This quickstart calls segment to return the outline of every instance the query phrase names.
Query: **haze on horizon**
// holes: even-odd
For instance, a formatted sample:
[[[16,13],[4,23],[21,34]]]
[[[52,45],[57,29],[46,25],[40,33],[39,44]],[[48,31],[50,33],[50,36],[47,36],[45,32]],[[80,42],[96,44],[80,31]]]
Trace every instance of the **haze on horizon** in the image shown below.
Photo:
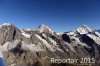
[[[82,25],[86,25],[90,27],[91,28],[96,29],[100,29],[100,1],[98,0],[0,0],[0,24],[3,24],[5,22],[10,22],[15,25],[19,28],[36,28],[40,25],[43,24],[47,25],[54,31],[59,32],[63,32],[73,30]]]

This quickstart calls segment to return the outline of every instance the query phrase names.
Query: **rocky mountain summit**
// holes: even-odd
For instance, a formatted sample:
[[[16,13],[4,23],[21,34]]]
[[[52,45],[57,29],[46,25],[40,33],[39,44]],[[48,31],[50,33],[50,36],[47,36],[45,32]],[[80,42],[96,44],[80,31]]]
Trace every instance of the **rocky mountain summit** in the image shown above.
[[[85,25],[82,26],[73,31],[60,33],[54,32],[47,26],[45,25],[41,25],[36,29],[19,29],[15,26],[9,23],[4,23],[4,24],[0,26],[0,48],[3,53],[4,57],[4,60],[6,64],[6,66],[69,66],[65,64],[61,65],[55,65],[51,64],[51,58],[59,58],[64,59],[71,58],[75,59],[88,58],[94,58],[96,62],[91,65],[93,65],[100,66],[100,32],[95,30],[91,29]],[[80,64],[79,62],[75,64]]]

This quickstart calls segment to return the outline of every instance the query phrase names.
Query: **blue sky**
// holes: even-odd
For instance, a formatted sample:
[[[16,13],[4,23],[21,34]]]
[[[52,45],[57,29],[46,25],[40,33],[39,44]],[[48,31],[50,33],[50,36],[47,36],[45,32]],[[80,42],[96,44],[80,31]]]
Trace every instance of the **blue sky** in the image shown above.
[[[4,23],[5,22],[10,22],[15,25],[19,28],[36,28],[40,25],[43,24],[47,25],[54,31],[60,32],[73,30],[81,25],[85,25],[84,24],[92,28],[99,29],[100,29],[100,0],[0,0],[0,24]]]

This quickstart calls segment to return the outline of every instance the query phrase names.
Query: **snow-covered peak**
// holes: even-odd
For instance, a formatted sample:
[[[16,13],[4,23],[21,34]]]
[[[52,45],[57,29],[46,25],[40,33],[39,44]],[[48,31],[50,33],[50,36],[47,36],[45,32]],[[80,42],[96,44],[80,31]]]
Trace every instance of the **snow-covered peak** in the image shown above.
[[[80,27],[76,29],[76,33],[77,32],[81,34],[86,34],[93,31],[93,30],[86,26],[87,25],[84,25],[80,26]]]
[[[3,25],[7,26],[12,25],[10,22],[8,23],[4,23]]]
[[[42,24],[37,28],[48,28],[48,26],[43,24]]]
[[[36,29],[40,32],[48,31],[53,33],[53,31],[47,26],[43,24],[41,25]]]
[[[42,24],[38,27],[45,27],[47,25]]]
[[[5,26],[11,26],[13,24],[9,23],[5,23],[1,25],[0,26],[0,27]]]

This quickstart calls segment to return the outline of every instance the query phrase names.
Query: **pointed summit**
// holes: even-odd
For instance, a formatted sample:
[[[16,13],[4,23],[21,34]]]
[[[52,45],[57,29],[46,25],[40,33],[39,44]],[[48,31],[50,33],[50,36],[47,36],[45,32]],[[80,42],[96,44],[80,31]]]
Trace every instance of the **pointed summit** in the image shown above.
[[[7,23],[2,23],[4,24],[0,25],[0,28],[4,26],[11,26],[13,25],[9,22]]]
[[[50,28],[46,25],[42,24],[37,28],[48,28],[48,29]]]
[[[53,32],[49,27],[43,24],[42,24],[36,29],[40,32]]]
[[[88,27],[89,26],[83,25],[81,26],[80,27],[76,29],[76,33],[77,32],[81,34],[86,34],[93,31],[93,30]]]
[[[7,26],[12,25],[10,22],[9,23],[5,23],[2,25]]]

